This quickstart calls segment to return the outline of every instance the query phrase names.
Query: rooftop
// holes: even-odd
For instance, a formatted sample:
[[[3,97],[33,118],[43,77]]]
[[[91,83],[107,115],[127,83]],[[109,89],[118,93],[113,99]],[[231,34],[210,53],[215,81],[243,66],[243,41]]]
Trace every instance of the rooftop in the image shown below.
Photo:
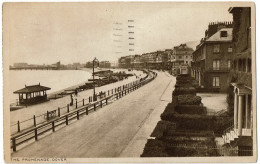
[[[232,41],[232,30],[234,29],[230,28],[222,28],[222,29],[218,31],[210,37],[207,39],[206,38],[206,42],[215,41],[219,41],[223,42],[223,41],[225,42],[226,41],[230,42],[228,41]],[[221,37],[221,33],[226,31],[227,32],[227,36],[225,37]]]
[[[40,85],[40,83],[37,85],[25,86],[25,88],[23,88],[12,93],[20,94],[18,93],[30,93],[37,92],[41,91],[50,90],[51,88],[43,86]]]

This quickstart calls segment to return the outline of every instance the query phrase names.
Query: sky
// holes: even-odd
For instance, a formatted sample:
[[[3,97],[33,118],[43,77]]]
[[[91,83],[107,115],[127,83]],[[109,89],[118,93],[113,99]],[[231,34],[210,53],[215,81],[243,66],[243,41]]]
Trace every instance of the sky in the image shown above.
[[[102,2],[98,3],[75,3],[5,3],[3,9],[3,47],[4,57],[8,59],[10,65],[19,62],[26,62],[30,64],[52,64],[59,61],[63,64],[67,64],[77,62],[84,63],[92,60],[96,57],[99,60],[117,61],[119,57],[134,54],[140,54],[173,47],[185,42],[198,41],[203,37],[208,26],[209,22],[233,21],[232,15],[227,10],[233,5],[229,3],[200,3],[148,2],[139,3],[135,2],[126,2],[106,3]],[[128,34],[129,31],[134,32],[134,34]],[[128,22],[128,20],[134,20],[134,22]],[[128,28],[128,26],[134,26],[134,28]],[[135,38],[129,41],[129,37]],[[129,45],[129,43],[134,43],[134,45]],[[134,51],[129,51],[129,49],[134,49]]]

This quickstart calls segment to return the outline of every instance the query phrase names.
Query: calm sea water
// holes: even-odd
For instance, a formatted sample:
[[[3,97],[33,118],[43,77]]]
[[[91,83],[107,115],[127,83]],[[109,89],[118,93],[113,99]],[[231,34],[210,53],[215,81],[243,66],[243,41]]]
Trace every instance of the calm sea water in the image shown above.
[[[25,87],[25,85],[35,85],[39,84],[50,88],[52,89],[46,92],[48,93],[52,93],[63,89],[68,87],[82,83],[88,80],[92,75],[91,70],[10,70],[9,80],[11,88],[12,89],[8,92],[11,96],[11,103],[15,103],[17,98],[18,100],[18,95],[12,93],[15,91]]]
[[[11,103],[16,103],[18,98],[18,94],[13,94],[14,91],[21,89],[25,87],[25,85],[35,85],[39,84],[51,88],[51,90],[47,91],[47,94],[62,90],[69,87],[80,84],[84,82],[88,81],[88,79],[92,78],[92,69],[85,68],[84,70],[10,70],[9,78],[10,86],[11,90],[9,90],[10,99]],[[129,73],[127,70],[123,69],[111,69],[115,72],[123,71],[127,73]],[[94,71],[97,71],[102,69],[98,69]]]

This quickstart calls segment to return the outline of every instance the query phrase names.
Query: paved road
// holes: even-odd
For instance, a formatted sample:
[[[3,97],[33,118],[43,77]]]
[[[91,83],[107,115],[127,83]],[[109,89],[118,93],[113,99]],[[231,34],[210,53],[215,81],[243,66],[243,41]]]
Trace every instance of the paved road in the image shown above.
[[[75,122],[39,140],[12,154],[12,157],[66,157],[71,158],[94,157],[105,157],[134,156],[138,157],[141,153],[147,138],[148,138],[160,117],[160,115],[169,101],[171,101],[171,93],[176,80],[167,73],[159,72],[157,78],[152,82],[129,94],[109,105],[102,108],[86,117],[82,117],[81,120]]]

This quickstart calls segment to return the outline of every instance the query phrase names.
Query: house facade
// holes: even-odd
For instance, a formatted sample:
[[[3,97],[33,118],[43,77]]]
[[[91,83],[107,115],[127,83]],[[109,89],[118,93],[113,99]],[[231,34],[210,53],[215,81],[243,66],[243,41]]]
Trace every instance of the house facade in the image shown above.
[[[200,89],[210,92],[226,92],[229,85],[229,79],[228,79],[232,63],[233,56],[232,31],[232,26],[233,26],[231,22],[224,22],[220,23],[211,23],[205,33],[205,37],[201,39],[200,45],[197,45],[196,49],[193,53],[193,61],[191,65],[191,75],[195,78],[198,83]]]
[[[179,46],[175,46],[169,60],[170,60],[171,66],[172,66],[172,70],[173,74],[185,74],[189,73],[189,70],[188,70],[191,65],[191,63],[193,59],[193,54],[194,50],[186,45],[187,44],[180,44]]]
[[[253,109],[257,109],[253,106],[252,99],[252,69],[251,60],[252,56],[251,47],[251,9],[246,7],[235,7],[228,10],[233,16],[234,23],[233,36],[233,48],[234,55],[233,64],[230,83],[233,88],[233,106],[233,111],[234,115],[233,124],[229,131],[226,131],[223,135],[223,137],[227,147],[237,148],[239,153],[245,150],[249,150],[246,155],[252,155],[253,143],[252,137],[253,135]]]

